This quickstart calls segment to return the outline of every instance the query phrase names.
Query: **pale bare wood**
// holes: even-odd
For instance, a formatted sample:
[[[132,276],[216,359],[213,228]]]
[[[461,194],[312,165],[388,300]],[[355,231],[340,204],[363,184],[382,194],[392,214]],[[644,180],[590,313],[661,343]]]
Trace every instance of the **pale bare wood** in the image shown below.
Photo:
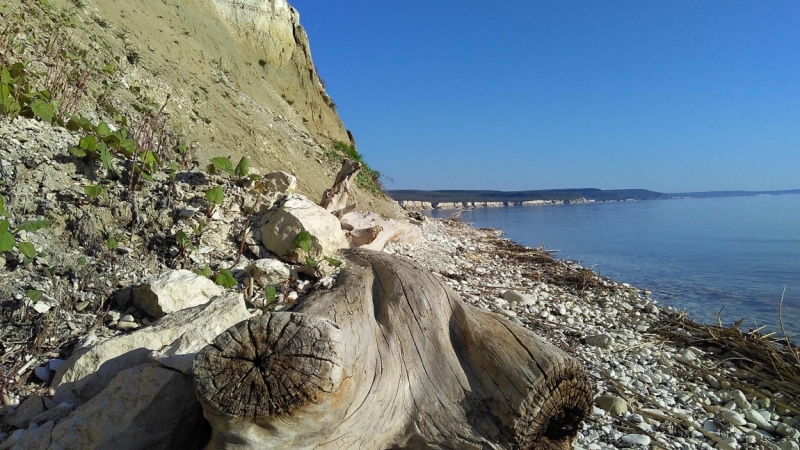
[[[383,229],[381,226],[373,226],[373,227],[358,229],[347,232],[347,237],[350,243],[350,247],[353,248],[358,247],[372,243],[376,239]]]
[[[349,193],[352,187],[353,181],[362,169],[362,165],[359,162],[348,159],[344,159],[341,168],[337,175],[331,188],[324,191],[320,206],[331,212],[342,210],[348,207],[347,202]]]
[[[197,392],[214,433],[207,449],[291,448],[296,449],[567,449],[590,410],[592,395],[587,375],[581,364],[522,326],[464,303],[436,277],[408,261],[381,253],[359,249],[346,252],[346,263],[333,290],[317,292],[294,304],[290,311],[267,314],[234,327],[199,354],[195,363]]]

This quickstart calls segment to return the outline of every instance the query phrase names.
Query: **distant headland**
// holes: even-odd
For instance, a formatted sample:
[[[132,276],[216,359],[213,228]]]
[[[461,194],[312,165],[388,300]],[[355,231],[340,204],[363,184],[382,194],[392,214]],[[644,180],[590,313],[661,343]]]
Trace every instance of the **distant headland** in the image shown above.
[[[467,190],[388,190],[387,194],[406,208],[423,209],[450,209],[466,207],[492,207],[603,202],[680,199],[685,198],[705,198],[795,194],[800,194],[800,189],[775,191],[718,191],[675,193],[664,193],[641,189],[604,190],[595,188],[573,188],[567,189],[533,190],[519,191]]]

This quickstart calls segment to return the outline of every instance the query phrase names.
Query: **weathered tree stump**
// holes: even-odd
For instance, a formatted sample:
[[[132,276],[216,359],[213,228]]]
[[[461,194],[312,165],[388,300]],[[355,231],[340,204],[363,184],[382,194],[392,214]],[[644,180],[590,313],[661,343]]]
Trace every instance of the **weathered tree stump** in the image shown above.
[[[346,254],[348,263],[333,290],[316,292],[287,311],[268,314],[235,325],[199,353],[194,364],[196,390],[214,432],[207,449],[491,449],[500,448],[567,449],[590,409],[592,395],[586,372],[579,363],[532,332],[505,319],[464,303],[434,276],[407,261],[381,253],[353,249]]]
[[[343,159],[342,166],[335,179],[332,187],[324,191],[320,205],[328,211],[336,212],[348,207],[347,203],[349,194],[353,181],[361,170],[362,166],[359,162],[348,159]]]

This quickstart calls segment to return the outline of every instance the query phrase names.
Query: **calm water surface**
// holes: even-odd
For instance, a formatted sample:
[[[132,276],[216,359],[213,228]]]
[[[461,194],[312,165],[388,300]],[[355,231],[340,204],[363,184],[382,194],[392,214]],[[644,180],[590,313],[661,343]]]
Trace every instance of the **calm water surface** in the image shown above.
[[[747,197],[496,208],[481,208],[464,212],[463,219],[478,227],[491,227],[503,230],[510,239],[527,246],[545,245],[549,249],[557,249],[559,258],[579,261],[583,266],[593,268],[601,274],[644,289],[674,293],[676,297],[658,296],[661,303],[687,309],[694,318],[704,322],[715,322],[718,311],[724,306],[721,318],[726,325],[745,317],[742,328],[764,325],[778,331],[778,306],[785,286],[783,321],[789,335],[800,339],[800,195]],[[443,210],[430,213],[435,217],[446,217],[453,212]]]

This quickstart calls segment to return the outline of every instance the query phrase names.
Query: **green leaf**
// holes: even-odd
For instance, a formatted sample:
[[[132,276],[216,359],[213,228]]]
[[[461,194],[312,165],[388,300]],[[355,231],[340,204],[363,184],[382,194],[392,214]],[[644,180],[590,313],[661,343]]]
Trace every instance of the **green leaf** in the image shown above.
[[[235,287],[238,283],[230,271],[226,270],[222,270],[216,276],[214,282],[224,287],[229,288]]]
[[[94,136],[90,135],[82,137],[79,143],[80,148],[90,152],[94,152],[97,146],[97,142]]]
[[[275,286],[270,285],[265,288],[265,309],[269,308],[275,301],[277,296],[277,291]]]
[[[10,224],[8,220],[0,220],[0,233],[4,233],[8,231],[10,227]]]
[[[100,153],[100,158],[107,175],[113,173],[111,162],[111,155],[106,145],[102,145]]]
[[[70,153],[75,156],[78,157],[82,158],[86,156],[87,154],[84,150],[77,147],[71,147],[69,150]]]
[[[224,157],[216,157],[211,159],[211,162],[215,169],[216,170],[220,170],[228,173],[232,175],[234,174],[234,170],[231,162],[228,158]]]
[[[28,290],[26,293],[27,297],[29,297],[33,302],[37,302],[40,301],[43,295],[43,292],[39,290]]]
[[[296,248],[300,248],[306,251],[311,251],[311,244],[312,238],[311,234],[307,231],[301,231],[295,238],[293,242]]]
[[[30,232],[34,232],[40,229],[51,227],[50,226],[52,222],[49,220],[29,220],[22,223],[17,226],[17,230],[22,230]]]
[[[6,214],[5,213],[5,200],[3,196],[1,194],[0,197],[0,215]]]
[[[36,117],[47,123],[51,123],[55,112],[54,106],[47,102],[37,99],[32,102],[30,106],[32,111]]]
[[[0,253],[10,251],[12,250],[16,242],[13,235],[9,231],[0,232]]]
[[[91,199],[89,200],[94,200],[99,197],[107,197],[107,191],[103,186],[99,185],[89,185],[84,188],[84,193]]]
[[[117,249],[118,245],[118,243],[116,239],[112,236],[107,240],[107,246],[108,250],[113,250]]]
[[[316,268],[318,264],[313,258],[309,257],[307,257],[305,261],[307,266],[311,268]]]
[[[193,249],[194,247],[192,244],[191,240],[187,234],[182,230],[180,230],[175,233],[174,237],[178,246],[181,248]]]
[[[221,204],[224,199],[224,193],[220,185],[212,188],[207,191],[205,196],[206,200],[217,205]]]
[[[87,262],[86,257],[82,256],[77,259],[77,263],[82,266],[86,264]]]
[[[262,179],[262,176],[258,174],[250,174],[249,173],[248,178],[254,181],[258,181]]]
[[[235,175],[238,177],[243,178],[247,176],[249,172],[249,159],[244,155],[240,160],[235,169]]]
[[[18,248],[23,255],[31,259],[35,257],[37,252],[34,245],[28,242],[18,242]]]
[[[323,258],[332,266],[335,267],[340,267],[342,264],[343,263],[339,260],[334,258],[328,257]]]
[[[195,273],[202,276],[209,278],[213,275],[213,273],[209,265],[207,264],[206,264],[203,269],[196,270]]]

